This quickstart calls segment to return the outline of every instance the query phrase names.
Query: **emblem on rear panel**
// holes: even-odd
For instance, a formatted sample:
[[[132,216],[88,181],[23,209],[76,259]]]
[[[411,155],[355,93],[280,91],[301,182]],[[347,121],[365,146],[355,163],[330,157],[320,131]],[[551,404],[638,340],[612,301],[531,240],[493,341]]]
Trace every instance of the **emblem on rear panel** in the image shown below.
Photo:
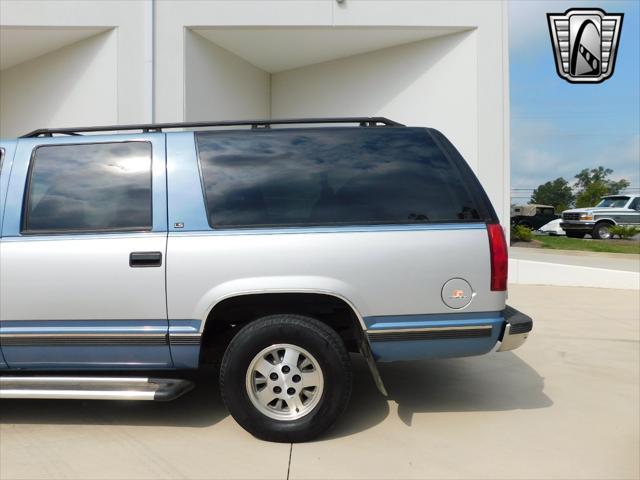
[[[474,294],[471,285],[466,280],[459,278],[453,278],[445,283],[442,289],[441,296],[444,303],[451,308],[458,309],[467,306],[473,298]]]
[[[613,74],[623,18],[623,13],[608,14],[600,9],[569,9],[564,14],[558,13],[548,13],[547,17],[551,40],[555,56],[557,73],[562,78],[572,83],[601,83]]]
[[[465,295],[463,290],[460,290],[458,289],[453,291],[451,296],[448,298],[453,299],[462,299],[466,298],[466,295]]]

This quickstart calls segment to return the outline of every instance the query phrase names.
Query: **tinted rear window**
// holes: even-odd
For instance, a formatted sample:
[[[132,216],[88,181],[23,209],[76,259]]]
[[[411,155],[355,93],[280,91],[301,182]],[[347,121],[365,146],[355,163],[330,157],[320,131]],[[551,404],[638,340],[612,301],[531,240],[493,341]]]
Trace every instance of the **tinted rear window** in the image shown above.
[[[42,146],[35,149],[32,161],[25,208],[23,231],[28,233],[82,231],[150,230],[152,222],[151,195],[151,144],[146,142],[124,142],[120,143],[108,143]]]
[[[238,227],[397,224],[480,221],[486,218],[486,210],[476,199],[468,181],[477,182],[470,171],[461,172],[461,166],[446,156],[439,143],[424,129],[398,128],[322,128],[289,130],[218,132],[198,132],[196,136],[210,226],[215,228]]]

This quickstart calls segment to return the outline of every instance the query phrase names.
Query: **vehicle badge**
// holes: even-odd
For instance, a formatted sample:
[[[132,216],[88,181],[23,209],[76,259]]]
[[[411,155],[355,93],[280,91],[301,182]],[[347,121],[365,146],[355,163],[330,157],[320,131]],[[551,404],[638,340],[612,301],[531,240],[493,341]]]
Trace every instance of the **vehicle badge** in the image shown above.
[[[624,14],[620,13],[608,14],[600,9],[587,9],[577,8],[568,10],[564,13],[548,13],[547,18],[551,40],[556,62],[556,68],[559,76],[571,83],[600,83],[612,76],[615,66],[616,56]]]
[[[465,295],[463,290],[457,289],[453,291],[451,296],[448,298],[455,299],[462,299],[466,298],[466,295]]]
[[[460,278],[452,278],[443,285],[441,292],[441,297],[444,304],[453,309],[460,309],[466,307],[472,300],[475,294],[474,294],[472,286],[464,279]]]

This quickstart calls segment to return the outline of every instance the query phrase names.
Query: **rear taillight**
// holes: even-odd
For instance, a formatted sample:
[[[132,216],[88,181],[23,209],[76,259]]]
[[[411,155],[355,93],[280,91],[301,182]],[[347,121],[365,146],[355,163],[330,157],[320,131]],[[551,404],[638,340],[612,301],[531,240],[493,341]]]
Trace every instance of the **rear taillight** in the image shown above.
[[[507,291],[508,264],[508,252],[504,233],[500,224],[488,224],[487,229],[489,240],[491,268],[491,291]]]

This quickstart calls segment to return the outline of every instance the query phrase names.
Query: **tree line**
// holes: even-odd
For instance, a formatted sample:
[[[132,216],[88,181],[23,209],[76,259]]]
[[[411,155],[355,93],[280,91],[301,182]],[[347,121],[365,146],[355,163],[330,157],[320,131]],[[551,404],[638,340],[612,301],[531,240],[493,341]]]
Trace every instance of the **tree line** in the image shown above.
[[[575,181],[572,187],[566,179],[560,177],[542,184],[535,188],[531,197],[531,203],[553,205],[558,213],[574,206],[579,208],[593,206],[597,204],[602,196],[618,194],[630,186],[630,182],[625,179],[614,181],[609,178],[614,170],[600,166],[592,169],[585,168],[575,175]]]

